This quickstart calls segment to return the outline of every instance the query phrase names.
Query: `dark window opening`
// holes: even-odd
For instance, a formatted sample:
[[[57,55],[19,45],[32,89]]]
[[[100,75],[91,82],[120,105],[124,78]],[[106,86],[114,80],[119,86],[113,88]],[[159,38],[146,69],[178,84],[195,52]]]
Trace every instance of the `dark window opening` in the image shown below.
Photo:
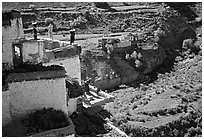
[[[13,56],[14,54],[13,58],[14,68],[19,67],[17,66],[23,63],[22,50],[22,45],[20,44],[14,44],[13,47]]]

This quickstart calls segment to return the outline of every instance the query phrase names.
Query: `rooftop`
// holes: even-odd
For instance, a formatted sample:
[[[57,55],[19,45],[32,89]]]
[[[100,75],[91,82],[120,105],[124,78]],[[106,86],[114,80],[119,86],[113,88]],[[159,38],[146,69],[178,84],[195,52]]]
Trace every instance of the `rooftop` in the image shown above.
[[[56,65],[47,66],[37,65],[22,64],[17,68],[8,72],[6,80],[6,82],[14,82],[27,81],[34,80],[51,79],[65,77],[66,75],[64,68],[64,67]]]

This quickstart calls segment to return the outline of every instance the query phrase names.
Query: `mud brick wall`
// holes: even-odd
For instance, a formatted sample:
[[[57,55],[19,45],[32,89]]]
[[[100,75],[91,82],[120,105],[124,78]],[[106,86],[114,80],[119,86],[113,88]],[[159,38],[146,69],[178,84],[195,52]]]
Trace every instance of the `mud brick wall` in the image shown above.
[[[10,119],[22,118],[24,116],[29,113],[39,109],[53,107],[53,108],[61,110],[68,114],[67,101],[66,91],[65,80],[65,74],[61,72],[51,71],[47,71],[45,72],[40,76],[44,76],[45,78],[36,79],[31,76],[30,73],[26,76],[22,75],[27,73],[14,73],[19,75],[17,76],[13,76],[9,78],[17,78],[14,80],[9,82],[9,91],[5,93],[4,94],[2,100],[4,104],[2,108],[3,113],[2,117],[3,121],[3,125],[5,125],[10,122]],[[58,76],[51,78],[46,78],[45,76],[49,74],[49,76],[51,73],[54,77],[55,74],[59,74]],[[22,81],[22,77],[27,77],[26,79]]]
[[[44,55],[43,51],[44,43],[39,40],[40,41],[31,40],[29,41],[23,42],[23,51],[22,49],[23,53],[22,51],[23,57],[23,62],[32,62],[36,61],[36,63],[40,63],[41,62],[43,58],[43,53]]]
[[[20,37],[22,37],[24,36],[23,32],[22,19],[20,18],[16,18],[12,20],[10,20],[11,24],[12,25],[3,25],[2,28],[2,62],[4,66],[5,64],[5,68],[3,65],[3,70],[6,69],[11,69],[13,66],[13,57],[12,42],[16,39]]]
[[[63,65],[65,69],[67,75],[71,77],[71,78],[75,78],[79,83],[80,85],[81,83],[81,68],[79,55],[76,55],[74,56],[62,59],[58,59],[48,63],[44,63],[44,65]]]
[[[9,103],[10,103],[10,97],[9,90],[5,91],[2,91],[2,125],[4,126],[11,122],[12,119],[11,119]]]

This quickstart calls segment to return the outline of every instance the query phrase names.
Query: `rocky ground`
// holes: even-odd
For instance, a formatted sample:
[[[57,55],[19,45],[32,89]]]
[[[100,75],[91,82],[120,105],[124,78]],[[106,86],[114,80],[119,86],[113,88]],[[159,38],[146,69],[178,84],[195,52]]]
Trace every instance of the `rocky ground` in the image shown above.
[[[138,3],[133,6],[131,10],[124,6],[124,3],[112,3],[112,6],[120,6],[115,8],[115,10],[122,11],[115,14],[103,14],[94,16],[95,23],[88,22],[94,17],[92,16],[86,18],[86,27],[77,29],[78,33],[86,33],[93,34],[93,32],[103,33],[126,32],[137,32],[139,36],[139,40],[137,46],[152,46],[153,43],[158,43],[161,48],[165,50],[165,56],[161,58],[156,58],[161,60],[163,63],[157,66],[153,65],[147,68],[152,69],[145,73],[144,72],[145,79],[141,82],[134,82],[130,84],[122,85],[117,88],[112,90],[108,90],[111,95],[115,96],[114,101],[105,105],[95,115],[91,115],[82,110],[71,116],[72,120],[76,127],[77,136],[123,136],[111,128],[107,124],[107,120],[131,137],[142,136],[202,136],[202,22],[201,18],[202,8],[201,3],[143,3],[144,4]],[[83,48],[91,50],[97,48],[97,38],[93,39],[91,38],[86,40],[82,40]],[[162,30],[160,34],[165,31],[165,36],[158,38],[153,36],[159,26]],[[188,35],[196,37],[192,43],[191,40],[187,40],[184,45],[182,41],[189,37]],[[187,27],[189,32],[185,33],[178,32],[183,27]],[[146,62],[150,56],[146,55]],[[131,11],[136,14],[128,13]],[[165,11],[171,12],[166,14]],[[141,6],[139,8],[134,6]],[[184,34],[188,36],[181,36]],[[77,22],[80,20],[74,20]],[[193,34],[194,30],[196,34]],[[168,9],[170,8],[174,11]]]
[[[113,115],[111,118],[115,122],[117,126],[124,130],[129,136],[202,136],[202,124],[201,122],[202,116],[202,56],[201,55],[197,55],[175,63],[174,67],[171,71],[157,74],[157,79],[150,83],[139,84],[141,85],[135,88],[135,87],[126,86],[123,88],[110,93],[116,97],[114,102],[106,105],[105,108],[108,111]]]

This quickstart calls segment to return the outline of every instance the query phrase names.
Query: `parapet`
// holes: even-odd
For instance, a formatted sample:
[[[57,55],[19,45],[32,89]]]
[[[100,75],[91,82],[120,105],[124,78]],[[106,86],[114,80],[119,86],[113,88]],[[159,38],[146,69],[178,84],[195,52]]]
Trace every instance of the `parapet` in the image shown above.
[[[66,73],[65,72],[64,67],[56,65],[49,66],[35,65],[24,64],[20,66],[18,66],[20,67],[14,70],[10,71],[7,77],[6,82],[14,82],[29,81],[38,80],[49,79],[62,78],[66,77]]]

